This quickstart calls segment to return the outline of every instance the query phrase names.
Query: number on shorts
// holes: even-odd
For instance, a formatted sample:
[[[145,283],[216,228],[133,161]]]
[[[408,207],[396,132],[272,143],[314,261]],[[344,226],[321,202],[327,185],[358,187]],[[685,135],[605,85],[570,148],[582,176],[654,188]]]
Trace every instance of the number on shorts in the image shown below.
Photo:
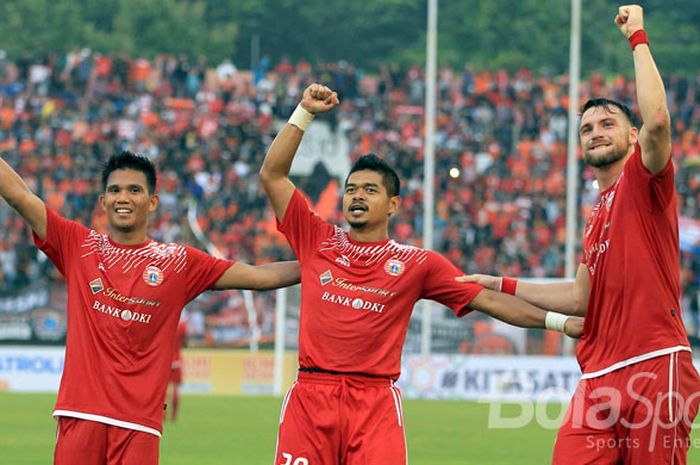
[[[297,457],[295,460],[294,458],[291,454],[282,452],[282,457],[286,460],[283,465],[309,465],[308,459],[307,459],[303,457]]]

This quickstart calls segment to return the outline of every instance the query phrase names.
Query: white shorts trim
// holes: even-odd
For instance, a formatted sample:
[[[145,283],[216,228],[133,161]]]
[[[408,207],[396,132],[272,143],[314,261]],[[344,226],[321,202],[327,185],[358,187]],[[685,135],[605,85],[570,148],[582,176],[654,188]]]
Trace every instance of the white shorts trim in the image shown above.
[[[283,402],[280,415],[279,424],[283,423],[288,403],[291,397],[292,393],[292,392],[297,384],[296,380],[291,386],[288,391],[283,401]]]
[[[148,433],[161,438],[161,432],[155,429],[143,425],[119,420],[104,416],[66,410],[55,410],[53,413],[53,417],[68,417],[97,422],[119,427]]]
[[[389,388],[392,394],[393,399],[396,411],[398,423],[398,426],[403,428],[401,402],[397,389],[393,384]]]
[[[662,349],[654,351],[627,359],[616,363],[603,369],[590,373],[584,373],[580,379],[589,379],[599,377],[628,366],[661,356],[683,351],[691,352],[691,348],[686,346],[676,346],[670,348]]]

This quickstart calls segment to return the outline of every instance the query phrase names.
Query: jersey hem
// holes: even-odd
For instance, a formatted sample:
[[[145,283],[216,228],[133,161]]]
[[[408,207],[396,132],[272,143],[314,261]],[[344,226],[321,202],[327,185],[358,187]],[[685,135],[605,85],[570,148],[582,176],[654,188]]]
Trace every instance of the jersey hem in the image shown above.
[[[84,420],[93,421],[119,427],[148,433],[156,436],[160,438],[161,436],[161,432],[155,429],[135,423],[119,420],[105,416],[67,410],[55,410],[53,413],[53,417],[70,417]]]
[[[676,346],[668,348],[662,349],[650,352],[623,360],[600,370],[589,373],[584,373],[580,379],[587,379],[596,378],[618,370],[634,364],[638,363],[658,357],[682,351],[692,352],[691,348],[686,346]]]

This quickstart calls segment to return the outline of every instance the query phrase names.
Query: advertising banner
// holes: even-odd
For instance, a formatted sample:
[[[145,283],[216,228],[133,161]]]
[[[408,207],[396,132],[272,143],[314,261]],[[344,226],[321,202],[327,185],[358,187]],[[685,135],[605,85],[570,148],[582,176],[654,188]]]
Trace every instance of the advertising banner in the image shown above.
[[[66,328],[65,309],[65,289],[58,286],[46,286],[44,287],[30,287],[9,295],[0,295],[0,344],[61,345],[65,343]]]
[[[10,346],[0,346],[0,390],[4,391],[27,392],[57,392],[64,363],[64,347],[32,347]]]
[[[463,399],[485,401],[497,400],[502,401],[538,400],[547,401],[568,401],[574,391],[581,373],[574,357],[512,356],[485,356],[439,355],[427,356],[410,355],[404,357],[402,364],[402,373],[398,384],[406,398],[449,399]]]
[[[254,353],[243,351],[229,351],[205,349],[192,349],[183,351],[183,378],[182,392],[191,392],[217,394],[274,394],[274,353],[270,351]],[[284,361],[283,386],[287,387],[292,383],[296,375],[296,353],[286,353]]]

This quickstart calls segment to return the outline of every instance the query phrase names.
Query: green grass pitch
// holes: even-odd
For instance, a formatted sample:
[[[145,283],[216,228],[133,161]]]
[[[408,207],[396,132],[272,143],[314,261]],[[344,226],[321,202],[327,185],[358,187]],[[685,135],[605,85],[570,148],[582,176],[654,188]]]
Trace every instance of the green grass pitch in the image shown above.
[[[474,402],[405,400],[404,408],[409,456],[409,464],[414,465],[549,465],[556,429],[545,429],[532,422],[525,427],[514,429],[488,429],[489,405]],[[189,395],[182,398],[180,416],[177,423],[166,423],[161,446],[161,465],[272,465],[281,398],[268,397],[234,397]],[[51,463],[55,430],[55,424],[50,415],[56,396],[41,394],[0,393],[0,465],[41,465]],[[700,439],[694,434],[695,447],[691,448],[688,465],[700,465]],[[504,416],[514,416],[520,411],[518,406],[507,406]],[[555,418],[561,406],[550,404],[551,418]]]

